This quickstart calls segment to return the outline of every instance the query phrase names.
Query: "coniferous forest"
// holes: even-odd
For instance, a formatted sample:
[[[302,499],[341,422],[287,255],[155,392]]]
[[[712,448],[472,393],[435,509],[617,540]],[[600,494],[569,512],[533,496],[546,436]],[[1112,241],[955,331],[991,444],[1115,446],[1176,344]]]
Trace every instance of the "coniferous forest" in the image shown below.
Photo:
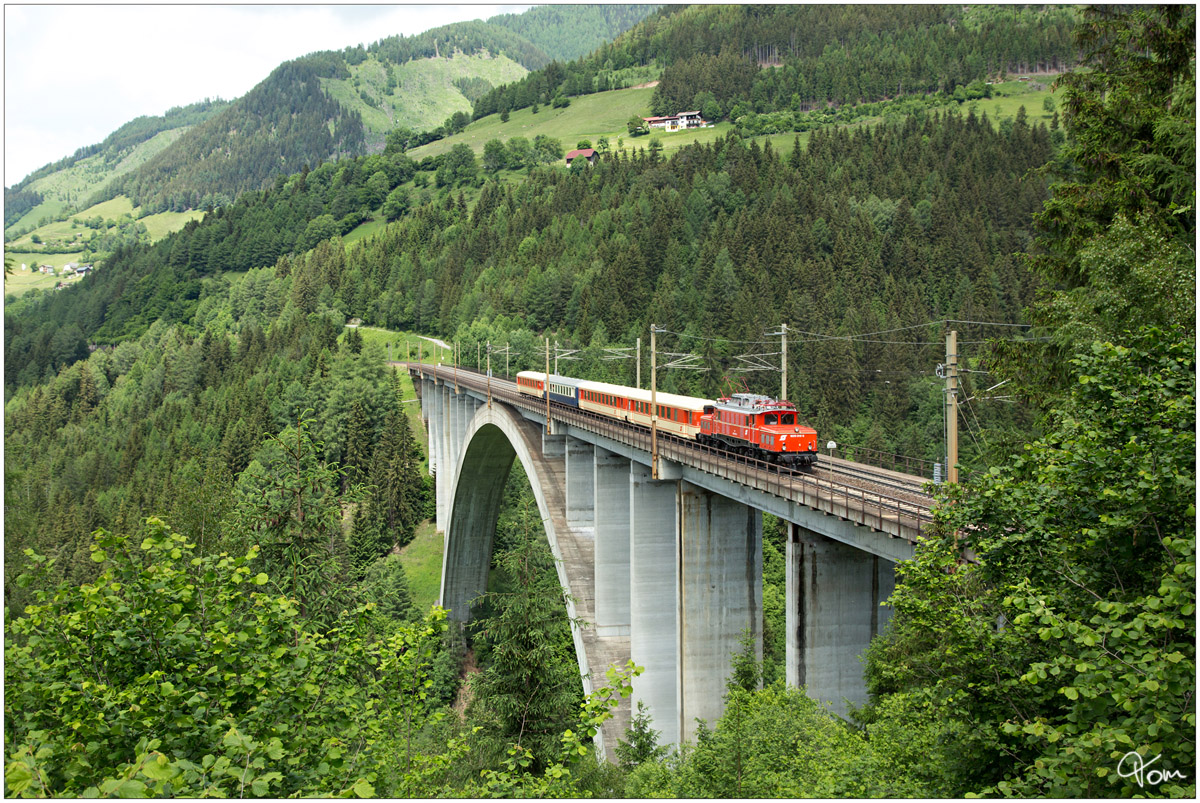
[[[122,245],[73,289],[5,300],[5,785],[9,796],[762,797],[1195,797],[1195,7],[892,9],[881,29],[878,7],[697,7],[663,9],[576,62],[545,61],[522,82],[479,95],[474,116],[596,91],[619,69],[660,65],[652,112],[706,103],[739,124],[721,137],[664,154],[653,142],[608,150],[592,167],[562,167],[564,144],[546,136],[415,159],[402,136],[365,155],[361,125],[320,92],[315,77],[345,60],[290,62],[241,102],[202,111],[220,122],[283,109],[262,87],[295,89],[285,173],[252,174],[232,192],[219,167],[165,150],[123,190],[167,207],[212,203],[204,218],[157,242]],[[663,326],[666,351],[691,353],[704,371],[662,371],[658,389],[714,398],[736,383],[775,394],[780,376],[747,356],[779,351],[767,332],[789,326],[787,395],[825,438],[859,449],[942,461],[944,331],[958,329],[966,366],[962,484],[938,486],[935,527],[898,571],[892,622],[863,658],[871,701],[844,721],[784,682],[784,526],[767,516],[763,536],[764,651],[741,654],[726,689],[726,713],[686,746],[658,745],[653,720],[636,713],[613,762],[597,761],[590,739],[638,668],[611,673],[584,696],[557,574],[526,479],[514,468],[496,535],[489,587],[467,629],[416,603],[399,554],[432,515],[433,498],[411,386],[379,342],[346,325],[350,320],[457,342],[467,366],[487,343],[511,347],[510,372],[543,366],[545,337],[579,355],[562,373],[634,385],[635,363],[604,358]],[[751,136],[757,126],[815,107],[955,91],[1009,69],[1061,70],[1062,103],[1052,122],[915,108],[862,125],[820,125],[785,149]],[[535,42],[557,20],[547,16],[493,22]],[[346,237],[378,211],[389,224],[347,246]],[[425,38],[377,42],[400,59]],[[247,139],[279,165],[280,147]],[[804,22],[824,46],[793,34]]]

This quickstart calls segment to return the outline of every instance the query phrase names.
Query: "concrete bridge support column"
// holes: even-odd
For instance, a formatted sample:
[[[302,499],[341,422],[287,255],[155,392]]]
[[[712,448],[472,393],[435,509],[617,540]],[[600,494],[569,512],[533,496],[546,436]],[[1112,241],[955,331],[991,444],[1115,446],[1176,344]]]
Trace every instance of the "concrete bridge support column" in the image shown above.
[[[786,599],[789,603],[786,611],[787,645],[786,678],[789,686],[806,686],[809,697],[830,703],[833,711],[844,717],[847,712],[847,699],[859,706],[868,700],[861,658],[872,638],[880,632],[891,615],[891,608],[880,604],[891,595],[895,585],[895,563],[791,523],[787,547]]]
[[[567,524],[573,528],[591,526],[594,522],[594,448],[592,444],[575,438],[568,438],[566,445],[566,514]]]
[[[594,581],[596,632],[599,637],[630,636],[630,460],[599,447],[595,447],[593,469],[595,556]]]
[[[445,533],[448,519],[448,503],[452,490],[451,476],[455,470],[452,451],[453,445],[450,429],[451,425],[451,403],[452,389],[443,384],[437,390],[438,408],[435,426],[437,431],[439,459],[436,480],[436,530]]]
[[[438,452],[439,441],[434,435],[436,426],[439,397],[435,383],[429,380],[422,380],[422,396],[421,407],[427,435],[429,463],[429,470],[432,475],[436,475],[439,457]]]
[[[472,416],[471,399],[467,394],[451,393],[453,415],[452,420],[453,462],[456,470],[462,453],[465,447],[464,440],[465,433]]]
[[[679,579],[677,481],[654,481],[648,466],[632,462],[629,484],[630,584],[630,646],[632,659],[645,670],[633,680],[633,711],[639,701],[646,703],[662,744],[678,744],[681,737],[680,717],[682,705],[679,681]]]
[[[542,446],[542,453],[545,458],[552,460],[563,459],[566,454],[566,435],[562,434],[554,434],[543,431]]]
[[[742,635],[748,633],[758,661],[762,656],[762,513],[744,504],[681,481],[679,491],[679,518],[681,569],[680,628],[682,712],[681,721],[683,739],[694,741],[697,717],[713,726],[723,713],[726,683],[733,673],[733,657],[742,651]]]

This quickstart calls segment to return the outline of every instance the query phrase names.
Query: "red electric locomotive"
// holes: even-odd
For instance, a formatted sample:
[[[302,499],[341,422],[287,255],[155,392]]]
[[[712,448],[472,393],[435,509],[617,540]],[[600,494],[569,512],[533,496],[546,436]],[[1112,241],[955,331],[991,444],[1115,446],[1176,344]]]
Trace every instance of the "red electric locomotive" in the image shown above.
[[[791,402],[773,399],[767,396],[747,393],[737,393],[706,406],[700,420],[700,432],[697,439],[700,443],[726,448],[741,454],[784,465],[808,466],[815,463],[817,454],[817,434],[814,428],[799,423],[795,407]]]

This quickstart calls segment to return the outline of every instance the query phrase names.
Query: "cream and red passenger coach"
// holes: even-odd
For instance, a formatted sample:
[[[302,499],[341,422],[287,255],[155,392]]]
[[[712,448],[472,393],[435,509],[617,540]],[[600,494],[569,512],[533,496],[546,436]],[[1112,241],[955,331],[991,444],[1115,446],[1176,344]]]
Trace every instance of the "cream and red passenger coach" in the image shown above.
[[[776,463],[807,466],[815,462],[817,451],[816,430],[799,422],[793,403],[753,394],[737,394],[715,401],[666,393],[656,393],[658,431]],[[549,378],[549,393],[551,401],[646,427],[651,427],[651,391],[577,379],[552,374]],[[545,399],[547,377],[543,372],[521,372],[516,376],[519,393]]]

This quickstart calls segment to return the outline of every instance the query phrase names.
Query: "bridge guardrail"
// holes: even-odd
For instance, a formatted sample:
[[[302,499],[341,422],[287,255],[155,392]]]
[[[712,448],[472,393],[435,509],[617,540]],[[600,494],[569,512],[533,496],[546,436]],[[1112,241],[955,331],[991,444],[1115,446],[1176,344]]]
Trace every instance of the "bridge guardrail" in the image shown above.
[[[929,510],[916,503],[883,493],[786,469],[752,458],[659,433],[659,455],[711,474],[827,513],[915,543],[933,519]],[[645,451],[651,452],[651,434],[648,428],[609,418],[576,408],[555,405],[551,413],[554,418]],[[455,381],[474,390],[486,390],[486,374],[459,367],[455,378],[453,368],[410,365],[410,370],[421,371],[445,382]],[[545,403],[497,384],[509,381],[493,375],[489,394],[495,399],[542,416],[546,413]]]

